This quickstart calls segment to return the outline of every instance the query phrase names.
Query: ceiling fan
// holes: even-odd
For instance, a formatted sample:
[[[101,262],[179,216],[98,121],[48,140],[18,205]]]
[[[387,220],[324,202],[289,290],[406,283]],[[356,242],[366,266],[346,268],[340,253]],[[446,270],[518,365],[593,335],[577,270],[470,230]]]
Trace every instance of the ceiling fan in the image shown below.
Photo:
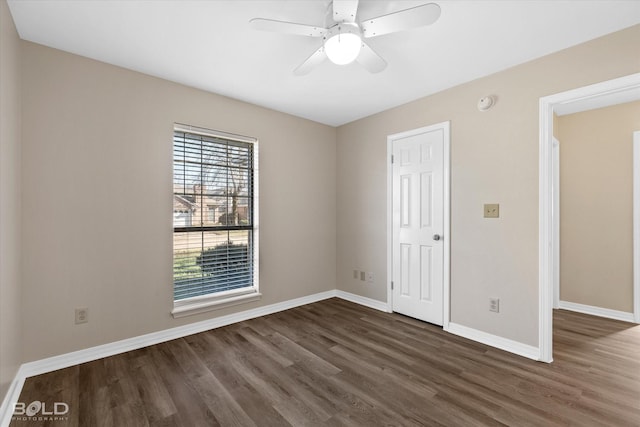
[[[440,7],[434,3],[426,4],[358,22],[356,18],[358,6],[358,0],[333,0],[328,6],[324,28],[310,25],[260,18],[255,18],[249,21],[254,29],[323,39],[321,45],[303,62],[293,72],[297,75],[305,75],[327,58],[336,64],[343,65],[356,61],[371,73],[381,72],[387,65],[386,61],[375,52],[363,39],[370,38],[432,24],[437,21],[441,13]]]

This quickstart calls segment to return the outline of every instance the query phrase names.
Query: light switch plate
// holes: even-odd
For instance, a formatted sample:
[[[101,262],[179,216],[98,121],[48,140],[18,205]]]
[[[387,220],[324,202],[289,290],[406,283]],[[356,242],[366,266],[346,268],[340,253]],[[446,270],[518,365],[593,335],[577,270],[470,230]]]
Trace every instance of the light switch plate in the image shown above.
[[[484,204],[484,218],[498,218],[499,216],[499,204]]]

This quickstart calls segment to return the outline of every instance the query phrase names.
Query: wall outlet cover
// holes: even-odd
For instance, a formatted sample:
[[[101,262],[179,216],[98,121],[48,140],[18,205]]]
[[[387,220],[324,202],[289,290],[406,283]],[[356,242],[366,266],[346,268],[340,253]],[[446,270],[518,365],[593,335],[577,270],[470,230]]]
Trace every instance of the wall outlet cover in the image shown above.
[[[89,323],[88,322],[88,308],[84,307],[80,308],[76,308],[75,311],[75,324]]]
[[[499,204],[484,204],[484,218],[498,218],[499,216]]]

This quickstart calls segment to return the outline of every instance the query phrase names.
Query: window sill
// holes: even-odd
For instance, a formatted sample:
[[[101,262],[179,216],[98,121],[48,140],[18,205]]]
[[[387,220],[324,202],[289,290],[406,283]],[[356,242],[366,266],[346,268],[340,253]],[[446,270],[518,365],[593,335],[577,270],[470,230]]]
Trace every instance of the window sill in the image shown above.
[[[231,293],[225,295],[211,296],[204,298],[195,298],[174,302],[174,308],[171,313],[174,318],[179,318],[183,317],[220,309],[240,304],[256,301],[261,299],[261,294],[254,289]]]

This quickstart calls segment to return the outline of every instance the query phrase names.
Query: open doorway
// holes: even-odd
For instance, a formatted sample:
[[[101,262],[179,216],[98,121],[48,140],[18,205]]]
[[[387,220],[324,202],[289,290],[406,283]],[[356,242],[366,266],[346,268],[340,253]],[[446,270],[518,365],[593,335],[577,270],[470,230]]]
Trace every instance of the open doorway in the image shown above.
[[[579,112],[640,99],[640,73],[545,97],[540,99],[540,145],[539,158],[540,162],[539,189],[539,339],[540,361],[550,362],[554,359],[552,346],[553,338],[554,275],[557,270],[557,241],[554,232],[554,196],[553,127],[554,113],[563,112]],[[634,282],[634,321],[640,322],[640,283],[637,270]],[[640,254],[634,252],[634,261]]]
[[[554,142],[553,146],[554,164],[553,179],[554,207],[554,307],[586,314],[634,323],[633,306],[633,160],[633,133],[640,128],[640,100],[584,111],[557,112],[554,116]]]

